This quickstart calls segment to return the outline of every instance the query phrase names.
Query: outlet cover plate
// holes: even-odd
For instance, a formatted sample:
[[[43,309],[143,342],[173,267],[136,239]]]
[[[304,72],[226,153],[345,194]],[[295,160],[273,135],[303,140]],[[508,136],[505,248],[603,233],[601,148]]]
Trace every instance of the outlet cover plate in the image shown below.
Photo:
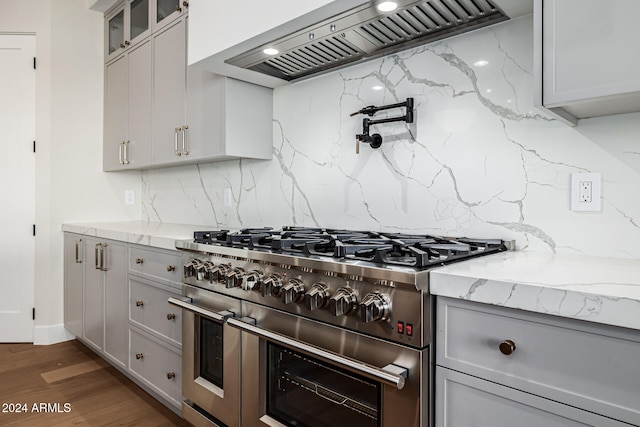
[[[602,183],[601,173],[571,173],[571,210],[583,212],[601,212],[601,199]],[[583,201],[584,191],[580,190],[584,187],[583,183],[591,183],[591,189],[590,193],[591,197],[591,201]]]

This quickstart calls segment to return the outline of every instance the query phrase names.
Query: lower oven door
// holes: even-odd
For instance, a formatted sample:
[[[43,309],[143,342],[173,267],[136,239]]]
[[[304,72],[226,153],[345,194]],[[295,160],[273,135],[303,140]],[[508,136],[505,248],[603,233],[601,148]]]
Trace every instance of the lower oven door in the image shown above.
[[[169,302],[183,309],[182,375],[183,379],[182,390],[183,396],[187,399],[183,404],[183,416],[195,425],[238,426],[240,414],[240,333],[236,328],[232,328],[227,325],[227,320],[240,313],[240,302],[235,299],[188,285],[183,285],[183,299],[171,298]]]
[[[428,351],[409,348],[263,307],[249,304],[242,308],[249,318],[228,320],[228,325],[242,331],[242,423],[243,427],[258,426],[355,427],[426,426],[428,417]]]

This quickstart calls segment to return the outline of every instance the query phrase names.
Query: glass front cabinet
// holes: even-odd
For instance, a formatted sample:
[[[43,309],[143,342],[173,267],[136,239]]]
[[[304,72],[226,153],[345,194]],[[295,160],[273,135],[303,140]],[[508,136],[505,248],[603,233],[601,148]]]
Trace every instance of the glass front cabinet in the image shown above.
[[[105,62],[109,62],[129,48],[151,35],[152,31],[158,30],[187,12],[189,3],[185,0],[124,0],[105,15],[105,43],[106,47]]]

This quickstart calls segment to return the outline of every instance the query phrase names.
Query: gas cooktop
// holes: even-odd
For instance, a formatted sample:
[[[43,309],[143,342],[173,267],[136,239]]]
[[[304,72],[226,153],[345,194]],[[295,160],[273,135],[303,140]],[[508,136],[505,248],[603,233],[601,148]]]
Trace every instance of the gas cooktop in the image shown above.
[[[232,232],[228,230],[198,231],[194,232],[194,243],[231,247],[306,257],[310,256],[331,259],[335,261],[363,261],[379,265],[409,267],[418,270],[503,251],[509,249],[508,243],[499,239],[450,238],[428,235],[334,229],[286,226],[279,229],[267,228],[246,228]]]

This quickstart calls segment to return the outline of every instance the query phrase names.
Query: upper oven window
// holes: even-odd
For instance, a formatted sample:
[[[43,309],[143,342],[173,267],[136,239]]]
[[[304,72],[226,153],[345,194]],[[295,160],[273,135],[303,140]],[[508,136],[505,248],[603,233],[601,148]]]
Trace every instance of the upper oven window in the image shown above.
[[[381,388],[380,384],[342,369],[274,344],[268,342],[268,367],[267,413],[272,417],[289,426],[324,427],[373,427],[380,426],[380,404]]]
[[[200,369],[199,375],[209,382],[221,388],[223,387],[223,325],[203,317],[200,317],[200,335],[199,339],[200,349],[199,355]]]

